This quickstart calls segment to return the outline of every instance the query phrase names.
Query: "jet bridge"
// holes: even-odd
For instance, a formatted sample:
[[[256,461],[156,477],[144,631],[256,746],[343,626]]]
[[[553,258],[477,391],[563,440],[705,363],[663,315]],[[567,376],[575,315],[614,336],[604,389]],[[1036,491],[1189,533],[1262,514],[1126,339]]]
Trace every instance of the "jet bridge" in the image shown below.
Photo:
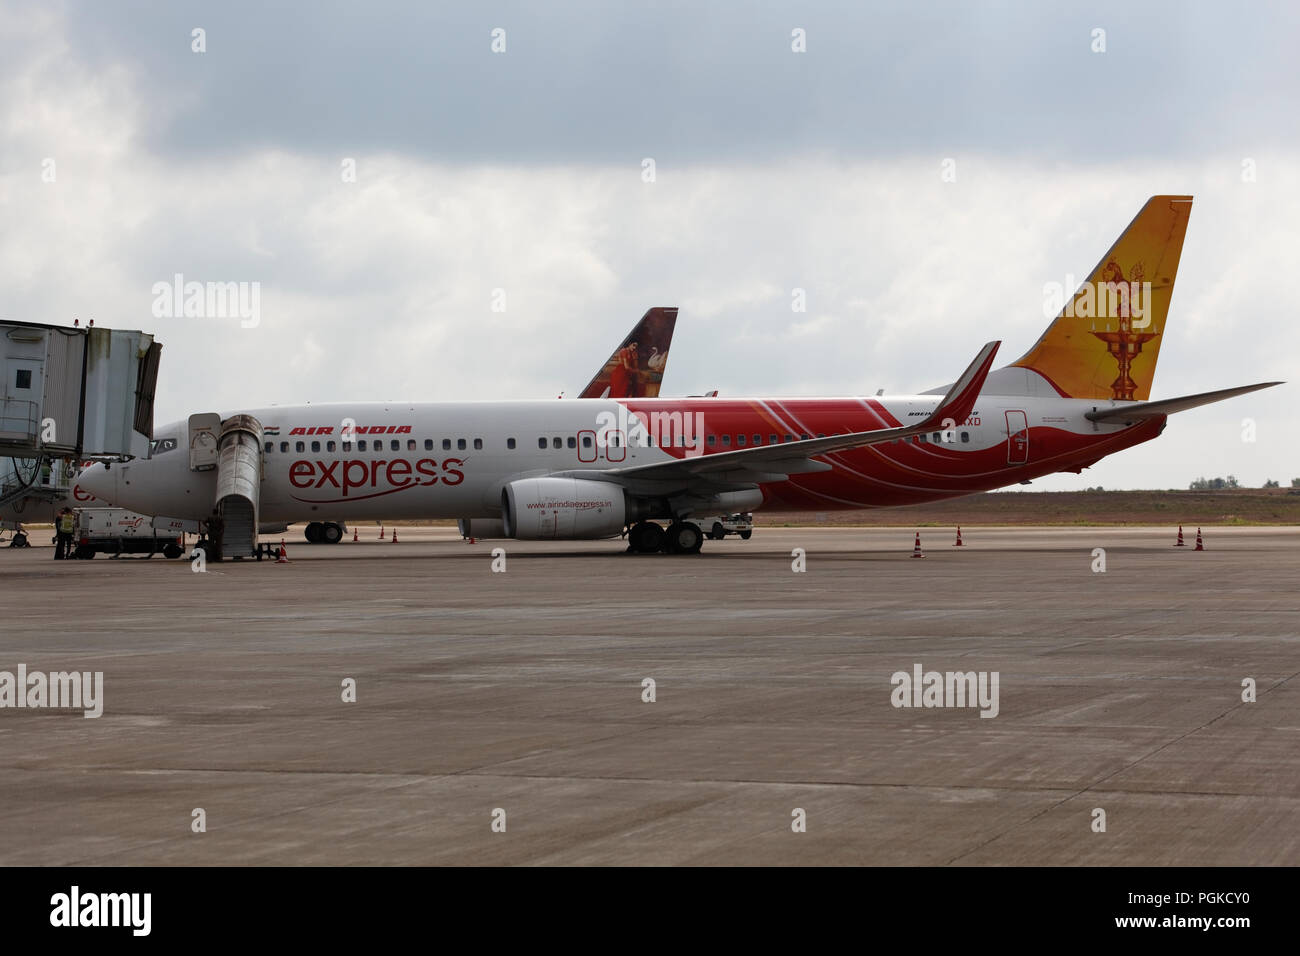
[[[235,415],[221,423],[220,436],[217,443],[217,470],[216,509],[222,520],[221,550],[223,555],[236,558],[251,557],[257,554],[258,517],[262,471],[263,426],[252,415]],[[191,420],[192,430],[197,424],[195,415]]]
[[[60,461],[119,460],[146,456],[153,431],[154,396],[162,346],[145,332],[102,328],[71,328],[44,324],[0,321],[0,476],[0,507],[19,499],[58,498],[64,490],[52,487],[48,476],[61,470]]]

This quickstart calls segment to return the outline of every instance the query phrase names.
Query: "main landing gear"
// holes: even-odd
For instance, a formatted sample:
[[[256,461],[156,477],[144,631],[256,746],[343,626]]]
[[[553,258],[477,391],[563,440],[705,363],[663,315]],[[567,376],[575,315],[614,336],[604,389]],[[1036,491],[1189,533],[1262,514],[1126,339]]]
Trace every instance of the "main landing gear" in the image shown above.
[[[310,543],[318,543],[337,544],[343,538],[343,529],[341,525],[331,522],[327,523],[311,522],[305,528],[305,538]]]
[[[687,521],[675,521],[665,530],[656,522],[644,521],[632,526],[628,533],[628,551],[638,553],[652,553],[661,551],[671,554],[696,554],[700,552],[704,538],[704,534],[697,524]]]

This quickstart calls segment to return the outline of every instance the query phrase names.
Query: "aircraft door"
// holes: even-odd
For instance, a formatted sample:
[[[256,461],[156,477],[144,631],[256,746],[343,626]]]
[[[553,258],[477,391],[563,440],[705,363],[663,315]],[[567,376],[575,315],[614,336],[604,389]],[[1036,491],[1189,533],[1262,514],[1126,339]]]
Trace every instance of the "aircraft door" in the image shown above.
[[[1006,410],[1005,415],[1007,426],[1008,443],[1007,448],[1008,464],[1024,464],[1028,462],[1029,444],[1029,433],[1026,413],[1021,410]]]

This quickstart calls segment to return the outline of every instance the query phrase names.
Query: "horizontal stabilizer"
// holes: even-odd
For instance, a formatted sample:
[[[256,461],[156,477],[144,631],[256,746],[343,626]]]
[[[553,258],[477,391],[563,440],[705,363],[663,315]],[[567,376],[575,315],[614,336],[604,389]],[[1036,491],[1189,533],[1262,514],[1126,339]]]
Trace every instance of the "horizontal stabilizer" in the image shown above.
[[[1095,422],[1120,422],[1131,423],[1175,413],[1280,384],[1283,382],[1268,382],[1203,393],[1165,400],[1133,403],[1106,408],[1098,408],[1085,414],[1086,418]]]

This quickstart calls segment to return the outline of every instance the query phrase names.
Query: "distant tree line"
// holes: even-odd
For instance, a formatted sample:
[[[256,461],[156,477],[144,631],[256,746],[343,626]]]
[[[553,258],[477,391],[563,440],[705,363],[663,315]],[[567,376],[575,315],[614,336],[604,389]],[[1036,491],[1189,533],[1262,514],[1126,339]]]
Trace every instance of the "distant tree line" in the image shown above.
[[[1225,477],[1206,478],[1201,477],[1193,481],[1189,486],[1189,490],[1212,490],[1235,489],[1240,487],[1238,480],[1235,476],[1229,475]],[[1269,479],[1263,483],[1262,487],[1266,489],[1280,487],[1279,480]],[[1291,488],[1300,488],[1300,478],[1292,478],[1291,483]]]

